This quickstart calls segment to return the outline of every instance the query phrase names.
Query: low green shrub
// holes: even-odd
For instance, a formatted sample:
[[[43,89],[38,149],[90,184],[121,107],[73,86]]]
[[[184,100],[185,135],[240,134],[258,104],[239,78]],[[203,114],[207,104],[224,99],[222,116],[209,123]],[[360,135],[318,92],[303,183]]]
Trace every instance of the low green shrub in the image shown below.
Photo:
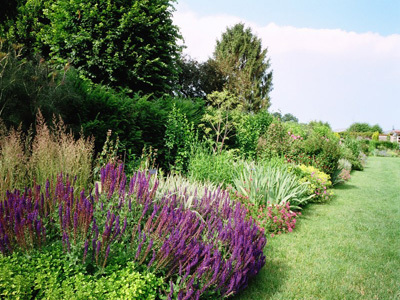
[[[371,140],[370,145],[373,151],[373,149],[383,150],[386,149],[397,150],[399,149],[399,145],[398,143],[394,143],[389,141],[372,141]]]
[[[206,145],[199,145],[195,150],[191,157],[188,168],[188,178],[203,182],[210,182],[216,185],[220,185],[225,188],[226,187],[233,184],[233,179],[235,175],[235,172],[242,169],[244,162],[235,155],[233,150],[227,151],[225,150],[218,154],[214,154]]]
[[[270,125],[264,135],[260,137],[258,142],[257,149],[257,157],[264,159],[269,159],[273,157],[281,157],[288,153],[291,147],[291,141],[290,136],[286,130],[282,122],[278,120],[274,120]]]
[[[360,157],[361,152],[362,154],[362,141],[351,138],[347,138],[342,141],[342,146],[343,148],[342,153],[342,157],[350,161],[352,165],[352,169],[355,170],[363,170],[364,167],[362,163]]]
[[[292,138],[291,146],[289,150],[285,155],[287,161],[298,165],[303,164],[309,166],[314,166],[328,175],[331,176],[337,171],[338,166],[338,162],[341,157],[341,150],[338,139],[334,136],[333,132],[330,137],[320,136],[317,132],[313,132],[307,139]]]
[[[39,251],[33,251],[28,254],[19,252],[15,252],[9,256],[0,255],[0,271],[2,275],[0,279],[0,296],[9,299],[120,299],[145,299],[149,300],[155,299],[158,294],[158,289],[163,285],[163,278],[144,270],[138,271],[134,263],[128,262],[126,266],[116,270],[106,268],[102,274],[90,274],[80,262],[68,257],[63,253],[61,245],[54,245]]]

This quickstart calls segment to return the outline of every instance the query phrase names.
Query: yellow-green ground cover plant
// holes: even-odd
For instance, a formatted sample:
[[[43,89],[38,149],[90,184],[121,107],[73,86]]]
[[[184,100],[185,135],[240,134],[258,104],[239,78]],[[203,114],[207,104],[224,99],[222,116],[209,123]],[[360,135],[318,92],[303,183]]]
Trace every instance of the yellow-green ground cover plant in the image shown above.
[[[300,177],[300,182],[305,182],[309,183],[308,190],[308,194],[313,196],[312,197],[309,202],[325,202],[329,201],[333,197],[333,193],[330,189],[332,185],[330,178],[330,176],[312,166],[298,165],[292,171]]]

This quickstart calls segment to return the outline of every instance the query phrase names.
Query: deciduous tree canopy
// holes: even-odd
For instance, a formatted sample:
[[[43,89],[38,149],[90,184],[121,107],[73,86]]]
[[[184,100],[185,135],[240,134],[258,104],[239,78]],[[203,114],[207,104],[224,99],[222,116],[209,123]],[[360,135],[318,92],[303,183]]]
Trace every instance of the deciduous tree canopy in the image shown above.
[[[172,22],[173,0],[50,0],[26,0],[19,6],[15,24],[5,23],[3,31],[11,42],[25,44],[27,49],[35,49],[39,55],[63,65],[71,64],[77,68],[81,74],[97,83],[102,83],[115,87],[119,87],[137,92],[161,94],[171,92],[177,73],[176,63],[180,53],[180,48],[176,43],[180,37],[178,29]]]

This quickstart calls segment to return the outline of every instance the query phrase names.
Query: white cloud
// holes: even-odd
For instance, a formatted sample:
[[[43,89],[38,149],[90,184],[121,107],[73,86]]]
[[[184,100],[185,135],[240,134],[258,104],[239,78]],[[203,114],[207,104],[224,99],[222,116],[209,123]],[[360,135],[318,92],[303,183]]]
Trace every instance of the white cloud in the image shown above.
[[[307,122],[314,119],[319,119],[330,122],[333,127],[345,127],[356,121],[374,123],[378,123],[389,130],[393,125],[400,127],[399,111],[400,107],[400,35],[382,36],[372,32],[363,33],[347,32],[340,29],[324,29],[298,28],[271,23],[263,27],[235,16],[221,15],[200,17],[186,7],[179,6],[173,20],[180,28],[187,47],[185,52],[202,62],[212,55],[216,42],[227,27],[242,22],[251,27],[256,35],[262,39],[264,47],[268,47],[268,52],[271,59],[274,77],[274,89],[271,94],[273,111],[279,109],[284,113],[289,112],[299,117],[300,121]]]

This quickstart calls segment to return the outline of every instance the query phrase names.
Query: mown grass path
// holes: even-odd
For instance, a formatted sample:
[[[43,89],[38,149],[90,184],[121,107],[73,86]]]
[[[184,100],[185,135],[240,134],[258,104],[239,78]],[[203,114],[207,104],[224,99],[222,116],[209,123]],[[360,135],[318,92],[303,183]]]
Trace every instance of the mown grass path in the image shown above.
[[[267,256],[267,263],[258,276],[251,281],[248,288],[234,298],[235,300],[284,299],[400,299],[400,158],[379,158],[371,157],[364,172],[353,172],[351,180],[346,184],[334,189],[336,196],[329,204],[311,205],[306,208],[293,233],[269,239],[265,252]]]

